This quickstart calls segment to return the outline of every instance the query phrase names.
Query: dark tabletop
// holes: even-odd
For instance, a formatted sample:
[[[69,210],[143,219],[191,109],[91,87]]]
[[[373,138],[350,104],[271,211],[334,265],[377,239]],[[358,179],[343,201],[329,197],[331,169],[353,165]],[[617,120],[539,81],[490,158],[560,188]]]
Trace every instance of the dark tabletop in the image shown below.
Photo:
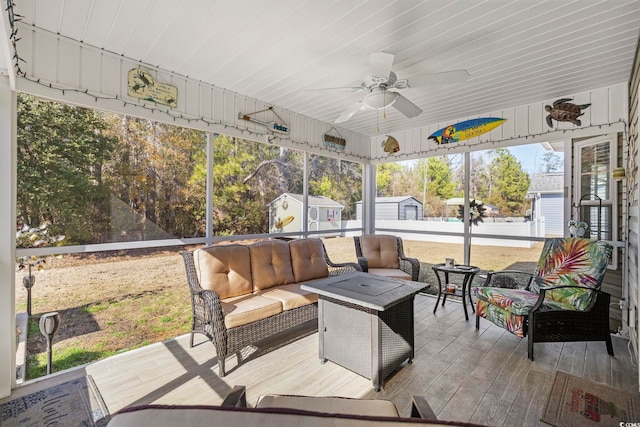
[[[422,290],[426,285],[422,283],[386,277],[360,272],[354,272],[311,281],[304,283],[301,288],[308,291],[314,292],[320,295],[372,309],[382,311],[404,299],[408,298]]]

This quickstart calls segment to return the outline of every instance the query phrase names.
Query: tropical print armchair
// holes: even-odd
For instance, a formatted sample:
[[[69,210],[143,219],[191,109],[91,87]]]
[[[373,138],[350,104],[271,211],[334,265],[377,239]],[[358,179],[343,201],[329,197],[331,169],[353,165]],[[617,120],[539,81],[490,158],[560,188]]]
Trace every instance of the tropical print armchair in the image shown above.
[[[533,360],[533,342],[596,341],[605,341],[609,355],[613,355],[609,326],[609,309],[610,295],[599,290],[613,249],[607,242],[574,237],[548,239],[545,243],[534,274],[511,270],[488,273],[484,286],[476,289],[477,306],[476,311],[476,328],[479,329],[480,317],[484,318],[520,337],[528,337],[528,357]]]

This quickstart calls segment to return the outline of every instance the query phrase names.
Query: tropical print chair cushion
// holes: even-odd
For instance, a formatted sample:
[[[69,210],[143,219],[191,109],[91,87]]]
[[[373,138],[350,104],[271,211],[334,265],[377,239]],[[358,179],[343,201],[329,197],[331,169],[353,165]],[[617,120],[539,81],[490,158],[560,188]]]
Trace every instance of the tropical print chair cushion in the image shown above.
[[[523,337],[525,336],[524,326],[526,317],[539,298],[539,295],[522,289],[508,289],[488,287],[481,287],[476,289],[477,306],[476,310],[478,315],[485,318],[498,326],[506,329],[518,336]],[[561,310],[576,311],[581,309],[577,302],[568,302],[545,298],[545,301],[539,309],[543,311],[548,310]],[[586,304],[590,303],[590,298],[587,298]],[[547,295],[553,293],[548,291]]]
[[[520,337],[524,337],[526,334],[524,328],[526,316],[520,315],[516,315],[506,310],[479,299],[477,300],[476,311],[477,315],[487,319],[496,325],[507,330]]]
[[[507,289],[487,287],[476,288],[476,296],[478,300],[484,301],[516,315],[526,315],[530,309],[538,299],[538,295],[522,289]]]
[[[558,286],[563,285],[587,287],[592,289],[599,288],[606,271],[606,267],[612,251],[612,247],[604,241],[598,241],[582,238],[556,238],[546,240],[536,268],[536,277],[529,290],[535,293],[539,293],[539,286]],[[574,292],[567,288],[561,292],[568,295]],[[558,294],[552,299],[561,300],[562,296]],[[590,295],[589,291],[584,294]]]
[[[494,287],[481,287],[476,289],[477,305],[476,314],[507,330],[523,338],[526,334],[526,319],[530,310],[538,300],[541,287],[570,286],[545,291],[545,300],[539,310],[557,310],[580,311],[587,310],[594,296],[593,289],[599,289],[613,248],[606,242],[580,238],[558,238],[546,240],[537,265],[535,279],[528,289],[509,289]]]

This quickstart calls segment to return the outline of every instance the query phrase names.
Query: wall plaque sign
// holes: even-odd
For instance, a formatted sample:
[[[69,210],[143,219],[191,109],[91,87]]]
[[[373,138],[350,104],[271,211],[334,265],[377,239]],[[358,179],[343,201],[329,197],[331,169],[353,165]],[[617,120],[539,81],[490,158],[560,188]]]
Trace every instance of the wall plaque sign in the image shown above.
[[[132,97],[146,100],[160,104],[169,106],[173,108],[177,107],[177,87],[167,84],[156,82],[150,72],[142,68],[134,68],[129,71],[128,78],[127,94]]]
[[[270,131],[288,135],[290,131],[288,125],[284,121],[273,109],[273,107],[266,108],[267,109],[246,114],[239,113],[237,118],[247,121],[259,124],[264,126]],[[267,122],[253,117],[251,116],[265,111],[272,111],[274,114],[282,122],[271,121]]]
[[[334,136],[327,133],[328,134],[324,134],[323,138],[325,147],[329,147],[338,150],[344,151],[346,146],[346,140],[343,138],[338,136]]]

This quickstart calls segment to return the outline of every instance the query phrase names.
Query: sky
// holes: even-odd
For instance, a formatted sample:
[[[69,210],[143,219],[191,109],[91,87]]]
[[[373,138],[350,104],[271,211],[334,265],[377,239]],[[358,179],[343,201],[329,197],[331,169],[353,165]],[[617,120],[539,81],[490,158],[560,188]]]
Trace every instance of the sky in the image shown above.
[[[521,164],[524,171],[530,174],[542,172],[543,165],[542,158],[547,151],[540,142],[518,146],[510,147],[508,149],[516,158]],[[400,163],[411,166],[417,161],[411,160],[409,161],[401,161]],[[555,152],[560,158],[564,158],[564,152]]]
[[[521,163],[523,169],[530,174],[537,172],[541,172],[542,162],[542,157],[546,151],[544,147],[538,143],[530,144],[520,146],[510,147],[508,149]],[[564,157],[564,153],[560,152],[555,152],[555,154],[562,158]]]

